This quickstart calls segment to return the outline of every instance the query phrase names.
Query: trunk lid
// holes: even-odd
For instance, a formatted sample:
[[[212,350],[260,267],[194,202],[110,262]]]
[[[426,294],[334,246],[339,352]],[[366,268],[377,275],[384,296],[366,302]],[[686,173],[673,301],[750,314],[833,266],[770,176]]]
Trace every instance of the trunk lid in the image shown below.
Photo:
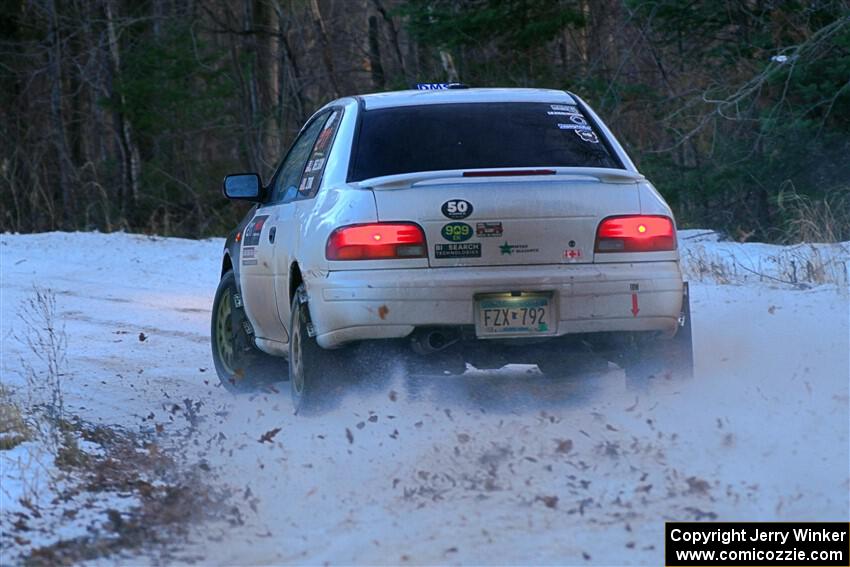
[[[599,170],[568,173],[545,170],[550,174],[497,176],[464,177],[463,172],[434,172],[394,176],[360,182],[373,188],[378,217],[382,221],[414,221],[422,226],[427,237],[429,264],[433,267],[489,266],[547,264],[592,263],[596,228],[605,216],[640,213],[638,182],[643,176],[626,170]]]

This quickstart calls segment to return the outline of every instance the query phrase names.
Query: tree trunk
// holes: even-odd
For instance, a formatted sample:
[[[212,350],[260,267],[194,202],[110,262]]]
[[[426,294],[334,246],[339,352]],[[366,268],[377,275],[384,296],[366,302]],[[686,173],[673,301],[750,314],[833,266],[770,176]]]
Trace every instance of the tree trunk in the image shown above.
[[[126,216],[128,206],[132,209],[134,214],[137,210],[140,187],[141,161],[138,147],[135,141],[133,129],[129,119],[124,115],[123,111],[119,110],[116,117],[118,122],[119,134],[124,156],[124,179],[130,194],[125,194],[122,203],[122,215]],[[114,12],[113,7],[114,0],[107,0],[104,5],[107,18],[107,30],[110,56],[113,70],[113,97],[114,95],[114,83],[120,81],[121,71],[121,64],[120,49],[115,28]],[[119,109],[125,108],[127,102],[122,94],[118,94]]]
[[[50,107],[51,137],[57,155],[59,192],[62,200],[62,220],[63,228],[71,229],[74,219],[74,203],[72,183],[74,176],[74,166],[70,157],[63,113],[63,100],[61,71],[62,57],[62,47],[55,4],[53,0],[48,0],[46,4],[49,20],[49,28],[48,71],[51,86],[50,95]]]
[[[340,89],[337,80],[333,60],[331,46],[325,25],[318,4],[317,0],[310,0],[311,13],[316,34],[322,47],[322,58],[326,68],[329,81],[331,88],[331,98],[337,98],[340,94]]]
[[[452,83],[459,81],[458,74],[451,53],[444,49],[440,49],[439,53],[443,70],[444,70],[447,82]]]
[[[257,84],[258,98],[258,130],[261,152],[260,161],[265,165],[273,164],[278,158],[280,151],[280,131],[281,125],[278,121],[278,113],[274,112],[279,100],[279,72],[280,63],[278,43],[280,35],[279,21],[275,10],[267,1],[255,0],[253,13],[254,27],[259,33],[254,35],[257,39],[255,44],[256,50],[256,69],[254,78]]]
[[[369,16],[368,21],[368,33],[369,59],[372,84],[374,89],[379,90],[384,90],[385,86],[385,79],[383,67],[381,61],[378,22],[376,16]]]
[[[409,77],[408,76],[403,56],[401,51],[398,31],[391,17],[380,0],[373,0],[373,4],[387,25],[390,33],[390,42],[392,46],[403,77],[407,81]]]

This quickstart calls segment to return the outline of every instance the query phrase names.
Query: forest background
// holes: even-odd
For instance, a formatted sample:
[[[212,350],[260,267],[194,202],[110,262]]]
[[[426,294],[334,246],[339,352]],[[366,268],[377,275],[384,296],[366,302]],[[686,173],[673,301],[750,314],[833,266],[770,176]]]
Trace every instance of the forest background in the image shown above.
[[[408,88],[416,82],[461,81],[471,86],[541,87],[573,90],[591,104],[614,131],[638,165],[672,204],[681,226],[719,229],[734,239],[782,242],[850,240],[850,6],[847,1],[683,0],[1,0],[0,17],[0,231],[117,230],[195,237],[226,234],[246,209],[226,202],[220,191],[221,178],[228,172],[257,171],[267,180],[304,121],[325,102],[344,95]]]

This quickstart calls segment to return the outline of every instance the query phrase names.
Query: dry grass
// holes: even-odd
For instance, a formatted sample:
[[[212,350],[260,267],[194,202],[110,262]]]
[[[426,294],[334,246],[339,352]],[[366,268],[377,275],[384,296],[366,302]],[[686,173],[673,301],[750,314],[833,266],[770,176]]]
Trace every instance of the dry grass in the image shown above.
[[[60,426],[65,419],[63,381],[66,360],[67,336],[61,320],[57,315],[56,294],[51,290],[34,286],[31,296],[22,303],[18,315],[23,325],[24,335],[18,338],[28,351],[28,357],[20,359],[26,384],[26,407],[35,436],[43,440],[49,444],[54,454],[66,443]]]
[[[850,240],[850,186],[832,191],[820,199],[813,199],[807,196],[797,194],[794,190],[780,193],[777,203],[787,219],[782,239],[786,243],[836,243]]]
[[[169,543],[185,536],[192,525],[210,518],[226,519],[235,524],[243,522],[237,509],[226,504],[226,495],[212,490],[204,483],[207,469],[201,464],[183,469],[150,437],[102,425],[94,426],[75,419],[63,424],[63,429],[79,438],[100,446],[102,454],[81,453],[76,445],[67,449],[77,456],[58,462],[60,468],[76,481],[65,492],[105,495],[118,494],[135,499],[138,504],[127,510],[106,509],[106,522],[96,528],[90,527],[87,535],[57,541],[51,544],[33,549],[22,561],[27,565],[66,565],[118,556],[143,550],[158,557],[158,562],[169,563]]]
[[[842,243],[832,244],[803,244],[781,247],[771,247],[769,251],[760,251],[748,256],[746,249],[731,250],[721,245],[705,246],[698,243],[682,248],[683,271],[690,281],[706,281],[721,284],[743,284],[754,282],[769,284],[785,284],[799,288],[805,288],[822,285],[833,285],[845,290],[850,284],[850,264],[847,260],[850,256],[850,246]],[[733,246],[761,246],[755,244]]]
[[[182,467],[159,446],[155,436],[130,433],[118,427],[94,426],[67,414],[63,398],[67,337],[58,314],[55,294],[49,289],[34,288],[30,297],[24,301],[19,312],[24,331],[19,339],[29,352],[21,362],[23,372],[22,403],[17,405],[7,389],[0,385],[0,450],[11,448],[25,441],[32,440],[37,451],[27,451],[20,468],[25,488],[18,501],[24,508],[15,515],[8,531],[9,539],[0,546],[2,555],[18,554],[18,560],[25,565],[68,565],[141,551],[153,553],[168,562],[168,543],[186,535],[194,522],[212,518],[225,518],[234,523],[242,522],[237,508],[226,505],[226,495],[211,490],[204,482],[209,467],[202,463]],[[32,534],[46,529],[55,530],[58,521],[65,525],[77,523],[86,535],[64,539],[58,533],[51,544],[33,543]],[[111,501],[117,493],[122,499],[133,498],[137,504],[129,508],[106,508],[104,520],[92,520],[90,515],[77,513]],[[198,409],[187,402],[187,411],[193,416]],[[11,515],[0,514],[3,524]],[[50,461],[46,466],[41,461],[42,456]],[[46,477],[46,483],[34,482]]]
[[[29,440],[31,433],[24,419],[20,409],[12,398],[10,393],[6,387],[0,384],[0,450],[9,450],[22,443]]]

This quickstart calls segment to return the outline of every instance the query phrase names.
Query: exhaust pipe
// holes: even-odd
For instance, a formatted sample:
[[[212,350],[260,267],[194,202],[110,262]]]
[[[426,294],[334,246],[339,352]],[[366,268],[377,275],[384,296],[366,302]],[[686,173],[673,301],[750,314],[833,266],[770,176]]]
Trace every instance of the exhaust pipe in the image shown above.
[[[421,355],[426,355],[442,351],[460,340],[460,335],[457,331],[442,329],[423,329],[414,331],[411,340],[411,346],[414,352]]]

